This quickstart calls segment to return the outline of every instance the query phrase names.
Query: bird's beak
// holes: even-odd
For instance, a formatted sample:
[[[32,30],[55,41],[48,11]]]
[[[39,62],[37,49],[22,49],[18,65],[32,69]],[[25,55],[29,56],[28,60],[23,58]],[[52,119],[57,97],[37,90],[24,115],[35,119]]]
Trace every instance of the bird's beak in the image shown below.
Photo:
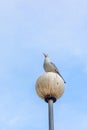
[[[43,53],[44,57],[46,57],[46,55],[47,54]]]

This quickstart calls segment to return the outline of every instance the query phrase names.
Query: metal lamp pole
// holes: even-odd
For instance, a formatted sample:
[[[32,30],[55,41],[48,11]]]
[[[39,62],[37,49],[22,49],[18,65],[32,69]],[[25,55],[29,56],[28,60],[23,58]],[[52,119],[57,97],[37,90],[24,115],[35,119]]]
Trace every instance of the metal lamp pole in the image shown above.
[[[54,130],[54,122],[53,109],[53,100],[49,100],[48,103],[48,110],[49,116],[48,114],[49,118],[49,130]]]
[[[54,120],[53,107],[53,103],[56,102],[56,98],[52,96],[47,95],[45,98],[45,100],[48,104],[48,110],[49,124],[49,130],[54,130]]]

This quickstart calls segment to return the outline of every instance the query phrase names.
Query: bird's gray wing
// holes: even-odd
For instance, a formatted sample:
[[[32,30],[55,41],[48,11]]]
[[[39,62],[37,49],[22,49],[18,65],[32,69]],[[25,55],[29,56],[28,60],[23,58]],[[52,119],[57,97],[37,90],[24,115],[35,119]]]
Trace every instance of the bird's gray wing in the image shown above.
[[[51,62],[52,67],[53,66],[55,70],[64,81],[64,83],[66,83],[59,71],[55,64]]]
[[[51,62],[50,62],[53,67],[54,67],[55,71],[59,73],[59,71],[55,64]]]

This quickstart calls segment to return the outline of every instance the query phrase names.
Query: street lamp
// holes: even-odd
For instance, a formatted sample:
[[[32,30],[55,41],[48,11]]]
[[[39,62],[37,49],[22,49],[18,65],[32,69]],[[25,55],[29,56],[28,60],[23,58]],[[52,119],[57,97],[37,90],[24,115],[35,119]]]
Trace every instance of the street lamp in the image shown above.
[[[49,130],[54,130],[54,123],[53,108],[53,103],[57,101],[57,99],[59,99],[62,95],[64,92],[65,87],[63,79],[56,73],[52,72],[47,72],[43,74],[37,79],[36,84],[36,91],[39,97],[41,98],[48,103],[48,108],[49,124]]]

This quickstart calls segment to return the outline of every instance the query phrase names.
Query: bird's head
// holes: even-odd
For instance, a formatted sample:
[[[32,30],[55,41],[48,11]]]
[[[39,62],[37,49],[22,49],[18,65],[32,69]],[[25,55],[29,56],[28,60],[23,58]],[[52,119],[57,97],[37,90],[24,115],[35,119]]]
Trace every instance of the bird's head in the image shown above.
[[[44,57],[47,58],[48,56],[48,54],[43,53]]]
[[[44,62],[50,62],[50,60],[48,54],[43,53],[44,57],[45,57]]]

